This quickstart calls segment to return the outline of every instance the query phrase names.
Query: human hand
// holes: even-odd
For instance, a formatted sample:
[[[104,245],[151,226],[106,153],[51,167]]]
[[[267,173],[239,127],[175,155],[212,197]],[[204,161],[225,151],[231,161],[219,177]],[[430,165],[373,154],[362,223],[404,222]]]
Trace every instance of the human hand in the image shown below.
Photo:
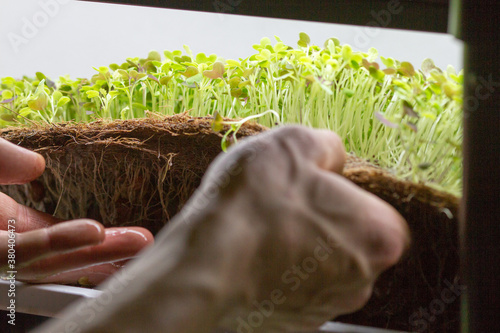
[[[389,205],[341,176],[345,155],[340,139],[333,132],[294,127],[284,127],[247,139],[216,159],[207,172],[200,187],[183,209],[157,237],[156,244],[141,257],[104,284],[104,294],[96,299],[84,302],[68,310],[62,321],[45,327],[42,331],[55,332],[70,324],[84,332],[139,332],[146,328],[152,332],[198,333],[211,332],[218,326],[239,332],[301,332],[314,329],[335,316],[357,310],[369,299],[374,282],[380,273],[398,261],[409,242],[408,229],[402,217]]]
[[[119,269],[124,262],[117,262],[133,257],[142,249],[153,242],[153,237],[150,232],[142,228],[112,228],[106,229],[98,222],[86,219],[64,222],[52,216],[21,205],[3,193],[0,193],[0,272],[5,276],[7,271],[16,271],[16,280],[28,282],[45,283],[75,284],[79,281],[86,284],[95,285],[101,282]],[[45,162],[42,156],[0,139],[0,184],[24,184],[43,174]]]

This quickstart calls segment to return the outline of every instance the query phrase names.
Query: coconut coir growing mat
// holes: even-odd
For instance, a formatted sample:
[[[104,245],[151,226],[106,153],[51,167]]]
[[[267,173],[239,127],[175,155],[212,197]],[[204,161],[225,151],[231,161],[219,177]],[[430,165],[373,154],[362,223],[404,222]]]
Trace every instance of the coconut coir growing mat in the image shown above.
[[[196,118],[183,114],[167,117],[154,116],[142,119],[109,122],[99,121],[83,124],[54,124],[46,127],[12,128],[0,130],[0,136],[14,143],[42,154],[46,160],[46,171],[39,179],[25,185],[0,186],[0,190],[21,203],[64,219],[88,217],[100,221],[106,226],[129,225],[141,225],[156,233],[178,212],[197,187],[208,165],[221,151],[220,144],[223,133],[212,132],[211,118]],[[410,331],[431,332],[458,332],[459,320],[459,295],[462,290],[457,280],[458,268],[458,256],[457,215],[459,199],[451,195],[437,191],[426,186],[396,179],[391,173],[353,156],[348,156],[344,174],[348,179],[393,205],[407,220],[412,234],[412,245],[410,250],[398,264],[381,275],[375,286],[373,295],[367,305],[358,312],[336,319],[345,322]],[[238,133],[238,138],[257,134],[266,128],[256,124],[245,124]]]

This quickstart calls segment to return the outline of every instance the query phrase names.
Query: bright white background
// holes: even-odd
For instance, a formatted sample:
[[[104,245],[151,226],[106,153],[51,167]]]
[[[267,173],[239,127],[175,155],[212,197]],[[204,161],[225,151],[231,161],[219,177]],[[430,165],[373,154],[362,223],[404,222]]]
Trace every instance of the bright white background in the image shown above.
[[[119,5],[100,4],[68,0],[0,0],[0,77],[9,76],[20,77],[24,75],[32,76],[39,70],[54,79],[58,76],[68,74],[72,77],[90,77],[95,71],[91,68],[112,63],[121,63],[128,57],[145,57],[149,51],[154,49],[159,51],[181,49],[183,44],[189,45],[194,52],[214,53],[225,58],[243,58],[253,53],[252,45],[259,42],[262,37],[280,36],[286,44],[296,47],[299,32],[303,31],[309,34],[313,43],[320,45],[329,37],[337,37],[341,42],[352,45],[354,49],[367,51],[370,47],[376,47],[381,55],[411,62],[418,68],[424,58],[430,57],[444,70],[449,63],[458,69],[462,69],[462,44],[451,35],[402,31],[385,29],[284,20],[268,19],[231,15],[213,14]]]

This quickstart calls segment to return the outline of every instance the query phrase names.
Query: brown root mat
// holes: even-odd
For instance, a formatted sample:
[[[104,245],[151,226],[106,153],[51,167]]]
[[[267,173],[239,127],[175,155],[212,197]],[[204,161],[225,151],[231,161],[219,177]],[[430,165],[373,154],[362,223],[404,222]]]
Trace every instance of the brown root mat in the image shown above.
[[[367,305],[361,310],[353,314],[340,317],[335,320],[364,325],[416,332],[459,332],[460,320],[460,296],[465,290],[459,279],[458,218],[459,198],[423,185],[397,179],[389,172],[356,158],[349,158],[344,170],[344,176],[366,190],[373,193],[393,206],[405,217],[411,231],[412,243],[410,249],[398,264],[381,275],[374,288],[373,295]]]
[[[37,180],[25,185],[0,185],[0,190],[21,203],[64,219],[87,217],[100,221],[106,226],[129,225],[141,225],[156,233],[176,214],[198,186],[207,167],[221,151],[221,139],[224,132],[216,133],[212,130],[210,117],[196,118],[183,114],[166,117],[152,115],[148,118],[108,122],[100,121],[82,124],[67,123],[25,128],[8,128],[0,131],[0,137],[42,154],[46,160],[46,172]],[[460,296],[463,289],[458,280],[458,243],[457,228],[458,198],[423,185],[400,180],[387,171],[349,154],[344,171],[346,177],[363,188],[375,194],[395,207],[407,220],[412,233],[412,246],[401,262],[381,275],[374,289],[374,294],[366,306],[358,312],[336,319],[344,322],[418,332],[458,332]],[[238,133],[238,138],[257,134],[266,128],[256,124],[245,124]]]
[[[0,189],[19,202],[64,219],[86,217],[98,220],[106,226],[141,225],[156,233],[180,209],[200,183],[201,178],[210,163],[221,151],[221,138],[224,133],[214,133],[211,126],[211,118],[195,118],[181,114],[169,117],[152,116],[148,118],[110,122],[98,121],[90,123],[74,124],[70,123],[28,128],[11,128],[0,131],[0,136],[12,142],[42,154],[46,160],[46,171],[39,179],[24,186],[4,186]],[[240,129],[239,136],[248,136],[259,132],[265,128],[256,124],[247,124]]]

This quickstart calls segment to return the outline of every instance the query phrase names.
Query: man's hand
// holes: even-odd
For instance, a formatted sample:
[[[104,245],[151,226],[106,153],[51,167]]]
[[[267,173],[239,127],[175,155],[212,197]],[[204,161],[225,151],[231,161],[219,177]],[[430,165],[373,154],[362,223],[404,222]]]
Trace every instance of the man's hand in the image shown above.
[[[381,272],[397,262],[408,245],[408,230],[404,220],[392,207],[340,176],[346,156],[340,140],[333,132],[294,127],[284,127],[247,139],[216,159],[207,172],[200,187],[183,209],[159,235],[154,246],[107,282],[101,297],[83,302],[67,311],[62,321],[41,329],[47,332],[59,332],[69,325],[83,332],[140,332],[211,333],[216,326],[239,332],[302,332],[313,329],[335,316],[357,310],[369,299],[374,281]]]
[[[0,192],[0,272],[17,270],[16,280],[41,283],[45,282],[75,284],[79,280],[84,283],[94,285],[99,283],[118,270],[121,265],[113,262],[131,258],[140,250],[154,241],[150,232],[142,228],[112,228],[106,229],[98,222],[86,219],[63,222],[48,214],[20,205],[4,194]],[[36,178],[44,172],[45,162],[42,156],[14,145],[0,138],[0,184],[23,184]],[[14,245],[15,255],[8,258],[9,245]],[[9,237],[16,240],[9,243]]]

